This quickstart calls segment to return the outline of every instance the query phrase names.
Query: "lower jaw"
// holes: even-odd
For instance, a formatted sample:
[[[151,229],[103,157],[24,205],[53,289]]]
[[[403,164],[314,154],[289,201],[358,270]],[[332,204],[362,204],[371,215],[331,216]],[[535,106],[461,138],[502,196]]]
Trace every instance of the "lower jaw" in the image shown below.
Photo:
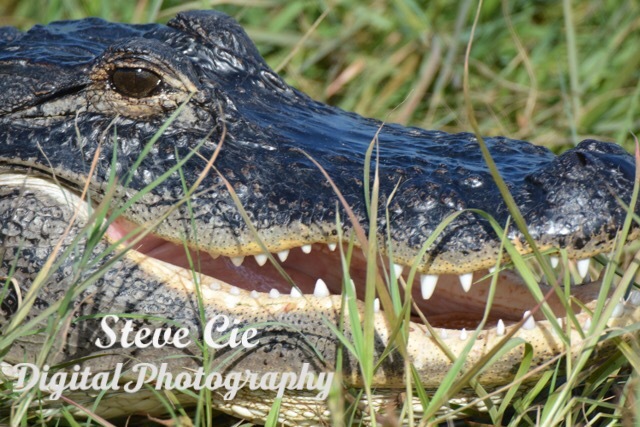
[[[489,353],[503,347],[509,338],[516,337],[521,341],[514,341],[511,350],[505,352],[484,370],[479,380],[483,384],[496,386],[509,383],[522,362],[523,352],[522,343],[529,343],[533,348],[536,366],[554,362],[559,355],[568,354],[576,355],[587,343],[591,348],[595,345],[602,349],[615,347],[615,340],[603,341],[597,338],[602,330],[601,325],[598,333],[592,329],[592,324],[607,325],[608,328],[624,328],[640,320],[640,293],[633,293],[627,302],[615,304],[614,313],[605,322],[591,317],[598,300],[587,301],[580,313],[559,321],[559,330],[549,320],[523,321],[520,314],[518,321],[487,322],[481,330],[466,329],[448,321],[444,326],[427,325],[422,322],[410,322],[407,326],[406,349],[408,358],[416,369],[425,389],[438,388],[452,365],[452,357],[463,355],[469,367],[478,363],[485,364]],[[273,295],[241,289],[203,274],[198,280],[203,301],[209,312],[222,313],[237,319],[249,318],[255,324],[275,323],[285,325],[291,324],[295,331],[335,342],[323,341],[326,348],[334,348],[340,342],[332,330],[325,325],[326,319],[337,319],[335,315],[343,310],[341,294],[316,297],[310,295],[292,296],[288,294]],[[175,289],[185,293],[185,298],[192,298],[196,290],[193,272],[146,256],[138,252],[130,251],[126,255],[147,272]],[[367,316],[372,316],[376,343],[386,347],[394,335],[395,325],[390,324],[385,311],[367,309],[362,301],[355,301],[355,305],[346,307],[350,314],[355,306],[357,323],[353,325],[354,317],[345,315],[344,334],[350,338],[353,328],[361,328]],[[371,383],[381,388],[406,388],[405,377],[380,370],[375,373]],[[358,367],[353,366],[345,371],[344,379],[346,384],[356,387],[363,386]],[[323,355],[330,367],[333,360],[330,355]],[[265,369],[274,370],[276,366],[266,365]]]

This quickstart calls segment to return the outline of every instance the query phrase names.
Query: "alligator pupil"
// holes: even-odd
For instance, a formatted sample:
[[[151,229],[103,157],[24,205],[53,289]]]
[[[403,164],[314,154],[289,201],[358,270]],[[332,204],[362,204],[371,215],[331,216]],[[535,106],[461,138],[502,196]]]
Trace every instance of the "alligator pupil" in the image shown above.
[[[115,89],[120,93],[126,96],[138,98],[148,97],[158,87],[162,80],[157,74],[151,71],[140,68],[119,68],[114,71],[112,75],[112,82]]]

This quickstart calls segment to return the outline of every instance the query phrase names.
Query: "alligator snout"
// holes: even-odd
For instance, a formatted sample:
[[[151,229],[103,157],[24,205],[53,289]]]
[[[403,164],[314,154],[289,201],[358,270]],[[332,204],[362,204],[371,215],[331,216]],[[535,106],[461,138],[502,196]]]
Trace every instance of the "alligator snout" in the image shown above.
[[[616,194],[620,194],[617,190],[624,189],[629,191],[629,183],[634,181],[635,169],[633,158],[619,146],[614,144],[595,140],[583,140],[576,148],[569,150],[558,157],[559,167],[554,171],[567,180],[585,180],[597,183],[599,182],[616,185],[611,189]]]
[[[610,241],[619,229],[627,213],[624,204],[630,203],[635,173],[634,158],[616,145],[593,140],[585,140],[576,147],[560,155],[545,167],[530,175],[526,179],[542,202],[525,215],[532,225],[532,230],[540,240],[558,247],[569,247],[577,252],[576,258],[584,258],[592,255],[594,241]]]

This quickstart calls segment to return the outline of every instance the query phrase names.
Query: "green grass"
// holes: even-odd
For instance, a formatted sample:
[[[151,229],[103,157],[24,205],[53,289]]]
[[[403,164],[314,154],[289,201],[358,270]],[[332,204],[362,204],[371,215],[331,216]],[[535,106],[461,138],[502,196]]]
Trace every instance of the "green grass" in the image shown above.
[[[630,133],[639,128],[640,58],[636,51],[640,41],[640,6],[636,1],[604,2],[595,1],[573,2],[484,1],[468,61],[468,92],[464,90],[465,51],[470,37],[476,2],[464,0],[453,6],[451,1],[436,0],[424,5],[414,0],[398,0],[372,3],[349,0],[339,2],[255,0],[238,0],[218,7],[240,20],[269,63],[293,85],[315,98],[378,119],[449,131],[475,131],[486,136],[498,134],[529,140],[560,151],[587,137],[619,142],[632,150]],[[592,353],[588,348],[575,359],[558,359],[532,389],[518,393],[518,383],[525,375],[526,362],[503,403],[491,406],[484,420],[492,425],[510,421],[514,425],[581,423],[587,413],[605,425],[614,425],[636,413],[635,404],[639,397],[637,370],[640,366],[637,343],[620,344],[621,352],[599,368],[587,366]],[[92,15],[125,22],[164,22],[181,10],[205,8],[213,2],[59,0],[45,3],[8,1],[0,5],[0,24],[29,28],[33,24]],[[408,374],[406,395],[418,398],[433,422],[451,420],[436,413],[451,391],[471,385],[479,397],[490,393],[473,381],[483,365],[463,373],[461,359],[438,390],[426,394]],[[374,287],[390,289],[388,303],[383,305],[392,318],[398,347],[407,339],[406,327],[411,301],[400,299],[398,278],[393,277],[392,268],[380,278],[372,268],[368,272],[367,311],[371,312]],[[367,384],[375,367],[372,363],[372,326],[367,321],[355,335],[353,344],[344,338],[345,349],[364,361],[362,371]],[[541,296],[530,262],[518,256],[506,241],[505,248],[535,295]],[[598,337],[604,329],[608,307],[600,306],[595,314],[589,336]],[[344,399],[359,398],[354,390],[335,390],[330,406],[337,408]],[[210,413],[197,413],[197,425],[216,425]],[[535,254],[545,275],[551,274],[544,254]],[[346,414],[334,415],[334,425],[355,415],[347,407]],[[369,240],[369,256],[376,257],[375,236],[363,236]],[[368,206],[377,206],[375,186],[369,190]],[[418,421],[409,404],[402,409],[408,420]],[[615,280],[613,268],[607,269],[607,287]],[[517,343],[505,341],[505,347],[495,350],[499,353]],[[633,274],[626,274],[622,283],[631,283]],[[348,286],[344,301],[353,303]],[[344,253],[346,266],[351,253]],[[494,224],[499,232],[505,224]]]

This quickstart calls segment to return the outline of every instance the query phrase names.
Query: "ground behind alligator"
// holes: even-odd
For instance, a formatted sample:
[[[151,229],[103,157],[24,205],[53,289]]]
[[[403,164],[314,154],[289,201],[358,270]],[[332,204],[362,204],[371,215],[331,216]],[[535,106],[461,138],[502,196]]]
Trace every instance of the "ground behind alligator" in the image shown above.
[[[181,10],[215,7],[233,16],[245,27],[270,65],[286,78],[288,82],[316,99],[378,119],[452,132],[472,130],[462,91],[464,58],[477,1],[464,0],[454,3],[444,0],[425,2],[409,0],[383,1],[265,1],[239,0],[231,2],[117,1],[56,0],[45,3],[13,0],[5,0],[0,5],[0,24],[17,26],[26,29],[38,23],[95,16],[122,22],[165,22]],[[483,5],[470,57],[469,80],[473,111],[484,135],[498,134],[529,140],[561,151],[586,138],[616,141],[631,150],[632,134],[640,128],[640,56],[637,51],[640,40],[640,4],[631,0],[615,2],[586,1],[540,2],[486,0]],[[620,400],[613,399],[607,411],[576,390],[576,398],[567,402],[569,418],[583,410],[615,414],[612,424],[628,419],[635,410],[629,402],[626,410],[615,406]],[[636,390],[626,374],[621,381],[608,383],[609,397]],[[532,419],[545,402],[537,401],[532,407]],[[591,400],[603,398],[594,391]],[[599,422],[610,423],[606,414]]]

